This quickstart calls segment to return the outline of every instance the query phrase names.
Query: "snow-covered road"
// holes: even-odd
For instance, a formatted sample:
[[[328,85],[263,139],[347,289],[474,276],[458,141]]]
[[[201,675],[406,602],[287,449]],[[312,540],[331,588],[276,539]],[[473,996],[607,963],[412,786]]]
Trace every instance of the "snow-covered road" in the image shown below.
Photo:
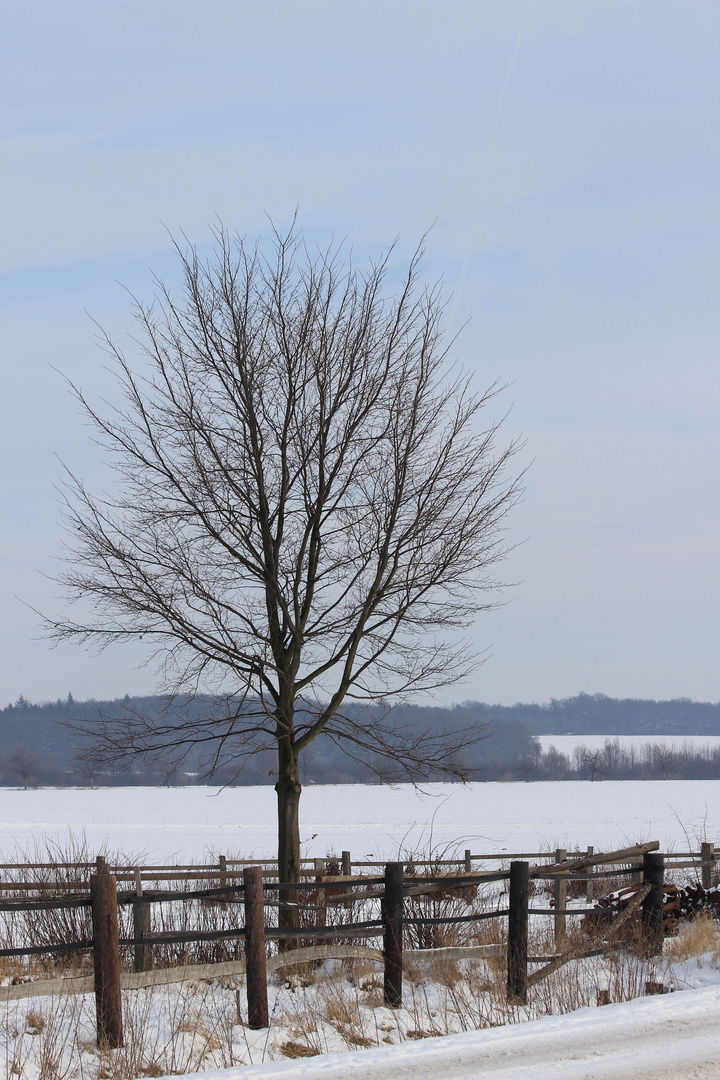
[[[516,1025],[432,1039],[385,1048],[195,1074],[205,1080],[475,1080],[478,1076],[490,1075],[497,1080],[689,1080],[717,1080],[720,1076],[720,987],[714,986],[577,1012]]]

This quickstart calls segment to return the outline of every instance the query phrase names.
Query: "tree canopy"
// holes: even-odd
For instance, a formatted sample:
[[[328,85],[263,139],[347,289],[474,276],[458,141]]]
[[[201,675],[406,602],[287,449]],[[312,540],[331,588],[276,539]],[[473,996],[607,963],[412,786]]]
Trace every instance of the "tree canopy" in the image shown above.
[[[504,518],[518,497],[519,481],[507,468],[517,446],[497,446],[498,422],[482,420],[498,388],[477,393],[468,374],[453,368],[443,337],[441,289],[420,283],[420,248],[396,288],[389,287],[392,250],[362,272],[335,246],[313,255],[296,229],[256,247],[220,228],[209,260],[177,245],[185,286],[177,298],[158,280],[154,302],[135,304],[144,361],[134,366],[109,335],[103,339],[122,388],[124,402],[103,414],[75,389],[118,482],[112,495],[95,496],[75,474],[68,477],[66,522],[72,548],[62,584],[91,614],[50,620],[54,637],[102,647],[140,638],[154,648],[164,686],[174,694],[210,688],[223,706],[182,721],[169,711],[166,720],[134,714],[104,720],[93,732],[105,757],[185,753],[190,746],[205,745],[210,769],[272,747],[277,751],[280,868],[287,881],[299,872],[299,755],[322,732],[350,754],[400,762],[409,778],[439,768],[462,774],[461,751],[470,734],[399,723],[384,709],[343,710],[343,702],[379,703],[435,690],[463,678],[480,659],[466,632],[479,612],[497,603],[496,564],[507,555]]]

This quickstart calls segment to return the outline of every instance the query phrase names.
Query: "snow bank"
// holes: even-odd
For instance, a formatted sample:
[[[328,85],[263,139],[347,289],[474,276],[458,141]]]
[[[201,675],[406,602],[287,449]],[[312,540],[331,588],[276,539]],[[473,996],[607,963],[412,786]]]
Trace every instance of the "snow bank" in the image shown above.
[[[612,1005],[505,1027],[465,1033],[394,1046],[282,1063],[273,1063],[190,1074],[208,1080],[395,1080],[471,1080],[489,1074],[501,1080],[536,1080],[540,1077],[556,1077],[562,1080],[586,1080],[615,1077],[623,1080],[720,1078],[720,986]]]

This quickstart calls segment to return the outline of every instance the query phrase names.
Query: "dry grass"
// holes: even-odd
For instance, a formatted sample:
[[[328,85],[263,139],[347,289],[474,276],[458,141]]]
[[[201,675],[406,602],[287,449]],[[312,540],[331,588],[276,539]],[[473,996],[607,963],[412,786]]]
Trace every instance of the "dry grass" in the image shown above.
[[[29,1010],[22,1002],[6,1004],[0,1028],[0,1069],[4,1058],[5,1076],[22,1080],[128,1080],[279,1059],[316,1056],[329,1051],[366,1047],[484,1028],[595,1005],[599,998],[612,1003],[645,994],[647,983],[670,983],[673,964],[701,957],[720,966],[720,930],[708,920],[696,920],[667,944],[664,957],[648,960],[629,950],[570,963],[531,990],[528,1007],[509,1006],[505,998],[505,964],[477,960],[448,963],[407,959],[403,1009],[393,1010],[383,1006],[381,970],[367,962],[347,960],[313,968],[310,979],[294,975],[270,984],[271,1030],[251,1033],[240,1018],[247,1015],[243,980],[213,980],[124,994],[125,1048],[101,1053],[95,1046],[93,997],[48,999]],[[547,935],[532,940],[532,950],[544,944]]]
[[[668,939],[665,946],[665,956],[672,962],[686,961],[691,958],[699,957],[705,954],[710,954],[712,964],[720,967],[720,926],[708,915],[701,914],[694,919],[680,924],[676,937]]]
[[[282,1044],[280,1048],[280,1052],[284,1057],[292,1059],[313,1057],[319,1055],[321,1051],[305,1044],[292,1041],[289,1041]]]

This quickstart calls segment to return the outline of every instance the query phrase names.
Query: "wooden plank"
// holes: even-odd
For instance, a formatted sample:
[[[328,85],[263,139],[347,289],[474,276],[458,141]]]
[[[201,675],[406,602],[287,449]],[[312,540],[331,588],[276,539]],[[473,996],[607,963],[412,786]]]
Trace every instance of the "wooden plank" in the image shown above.
[[[367,921],[369,922],[330,927],[266,928],[266,939],[280,941],[291,940],[314,939],[331,941],[337,938],[347,938],[362,937],[367,938],[378,937],[383,934],[383,923],[379,921]]]
[[[336,945],[316,945],[287,951],[267,959],[267,970],[271,972],[300,963],[328,959],[347,959],[354,958],[368,960],[384,964],[384,955],[381,950],[365,946],[340,944]]]
[[[127,990],[134,990],[177,983],[185,981],[195,981],[242,975],[246,974],[246,960],[237,960],[212,964],[190,965],[181,965],[176,967],[140,972],[124,973],[122,977],[122,989]]]
[[[612,937],[619,928],[640,905],[650,892],[650,886],[644,886],[629,903],[622,913],[615,917],[609,927],[603,927],[601,931],[590,938],[589,942],[571,949],[555,958],[544,967],[532,973],[527,979],[528,988],[532,987],[553,973],[566,963],[575,959],[579,959],[583,956],[593,954],[595,950],[592,946],[593,941],[598,941],[603,937],[607,938]],[[605,946],[597,952],[605,951]]]
[[[617,862],[625,862],[643,856],[645,853],[658,850],[660,845],[658,840],[646,843],[606,853],[600,853],[590,856],[586,854],[579,858],[569,859],[561,864],[555,863],[543,866],[531,867],[530,871],[531,877],[536,870],[544,874],[553,871],[560,873],[568,873],[576,869],[583,869],[587,866]]]
[[[404,896],[418,896],[447,891],[500,880],[505,880],[508,876],[508,872],[489,871],[438,878],[429,878],[421,885],[416,885],[411,883],[418,881],[418,877],[405,878]],[[382,898],[385,891],[379,888],[362,892],[354,892],[342,893],[328,899],[328,904],[341,904],[348,902]],[[325,884],[329,882],[342,882],[347,879],[331,877],[326,879]],[[367,883],[368,878],[355,879],[361,884]],[[382,883],[385,879],[379,879]]]
[[[141,972],[124,972],[121,976],[122,990],[136,990],[185,982],[246,975],[246,960],[238,960],[209,964],[187,965]],[[358,945],[337,944],[306,947],[284,952],[267,959],[267,971],[271,972],[301,963],[330,959],[360,959],[384,965],[384,953],[379,949]],[[94,993],[94,976],[40,980],[0,988],[0,1002],[5,1002],[49,996],[70,996]],[[462,948],[444,948],[425,950],[406,950],[404,955],[420,959],[479,959],[504,955],[507,946],[501,944]]]
[[[404,950],[404,958],[410,957],[414,959],[449,960],[480,959],[505,956],[507,951],[507,944],[491,944],[490,945],[463,947],[441,947],[430,949]]]
[[[203,864],[173,864],[169,865],[149,864],[139,868],[144,878],[151,873],[162,875],[184,876],[188,874],[200,874],[206,877],[217,876],[217,865]],[[76,869],[89,871],[96,865],[92,862],[25,862],[0,863],[0,871]],[[471,854],[472,862],[505,861],[528,859],[553,859],[552,852],[535,852],[512,852]],[[276,867],[278,860],[270,859],[246,860],[240,859],[226,859],[226,867],[236,866],[241,868],[247,866]],[[3,882],[2,888],[64,888],[69,883],[17,882]],[[435,860],[412,860],[415,866],[455,865],[461,867],[466,860],[459,858]],[[133,872],[131,866],[110,864],[107,869],[117,878],[128,879]],[[672,858],[701,860],[700,852],[679,851],[672,853]],[[353,865],[359,867],[383,867],[385,862],[379,860],[353,860]],[[572,852],[572,862],[577,858],[584,864],[587,860],[587,854]],[[639,845],[626,851],[642,855],[647,845]],[[300,864],[314,867],[314,858],[302,858]],[[87,887],[87,881],[80,881],[81,886]],[[607,855],[623,854],[615,852]]]
[[[0,987],[0,1002],[4,1002],[48,996],[68,996],[94,993],[94,975],[76,978],[60,978],[48,980],[37,980],[32,982]]]

